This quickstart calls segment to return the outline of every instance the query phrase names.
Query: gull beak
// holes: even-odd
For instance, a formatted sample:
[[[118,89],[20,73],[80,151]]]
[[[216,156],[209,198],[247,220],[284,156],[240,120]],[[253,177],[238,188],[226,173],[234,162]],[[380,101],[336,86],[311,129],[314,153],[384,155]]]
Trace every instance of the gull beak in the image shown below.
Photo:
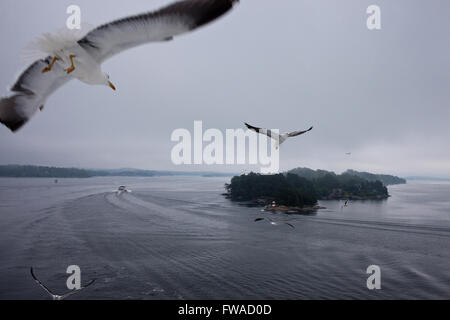
[[[116,91],[116,87],[109,81],[108,82],[109,86],[115,91]]]

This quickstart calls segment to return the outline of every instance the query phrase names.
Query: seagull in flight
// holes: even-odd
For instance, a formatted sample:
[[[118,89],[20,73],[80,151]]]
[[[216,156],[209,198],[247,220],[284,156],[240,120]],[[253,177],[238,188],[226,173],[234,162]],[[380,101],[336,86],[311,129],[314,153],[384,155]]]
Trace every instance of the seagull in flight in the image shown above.
[[[97,279],[94,279],[87,284],[88,285],[83,286],[79,289],[76,289],[68,292],[62,295],[57,295],[52,293],[50,289],[49,289],[39,280],[37,278],[34,273],[33,269],[31,266],[30,271],[32,276],[35,282],[42,288],[51,296],[53,300],[62,300],[88,287],[93,284],[96,280]]]
[[[0,122],[14,132],[21,128],[38,110],[42,110],[49,96],[72,79],[77,79],[90,85],[104,85],[116,90],[107,73],[103,72],[101,65],[108,59],[126,50],[151,42],[164,42],[173,40],[177,36],[192,31],[215,20],[231,10],[239,0],[183,0],[167,6],[159,10],[123,18],[100,26],[94,29],[81,38],[77,38],[74,33],[44,34],[37,42],[37,48],[45,57],[34,62],[21,74],[16,82],[11,88],[11,95],[0,100]]]
[[[255,127],[247,123],[245,123],[246,127],[251,130],[261,134],[267,135],[270,138],[276,141],[276,143],[275,148],[278,149],[281,144],[291,137],[295,137],[301,135],[302,135],[314,129],[311,126],[308,130],[300,131],[296,131],[289,133],[279,134],[268,129],[261,128]]]
[[[253,221],[255,222],[264,221],[268,221],[271,225],[275,226],[281,224],[277,222],[276,222],[269,218],[257,218]],[[285,224],[295,229],[295,226],[290,223],[286,222],[282,222],[282,224]]]

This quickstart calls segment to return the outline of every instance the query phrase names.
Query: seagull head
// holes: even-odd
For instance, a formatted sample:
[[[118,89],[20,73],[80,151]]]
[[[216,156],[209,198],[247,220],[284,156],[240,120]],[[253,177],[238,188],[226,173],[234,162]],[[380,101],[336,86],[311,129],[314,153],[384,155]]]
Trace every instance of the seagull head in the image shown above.
[[[103,73],[103,84],[107,86],[108,86],[115,91],[116,89],[116,87],[114,85],[110,80],[110,78],[109,74],[105,73]]]

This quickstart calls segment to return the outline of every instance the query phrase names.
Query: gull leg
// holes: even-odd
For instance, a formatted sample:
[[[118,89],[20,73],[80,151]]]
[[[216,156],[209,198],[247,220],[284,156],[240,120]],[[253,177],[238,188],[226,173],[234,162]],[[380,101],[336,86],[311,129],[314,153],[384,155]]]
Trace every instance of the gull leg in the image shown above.
[[[42,70],[42,73],[46,73],[52,70],[53,67],[55,63],[59,60],[60,60],[59,58],[55,56],[52,61],[47,67]]]
[[[70,55],[71,67],[70,67],[64,70],[68,73],[66,74],[68,74],[72,73],[75,69],[74,62],[73,63],[73,58],[75,57],[74,55]]]

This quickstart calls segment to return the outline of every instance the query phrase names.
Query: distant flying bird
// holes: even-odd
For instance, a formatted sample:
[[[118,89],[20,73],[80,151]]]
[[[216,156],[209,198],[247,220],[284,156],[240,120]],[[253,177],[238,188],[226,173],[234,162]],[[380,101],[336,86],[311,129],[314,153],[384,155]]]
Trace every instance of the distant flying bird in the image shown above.
[[[96,280],[97,279],[94,279],[84,286],[79,289],[75,289],[66,293],[62,295],[57,295],[52,293],[50,289],[49,289],[39,280],[37,278],[34,273],[33,268],[30,268],[30,271],[33,278],[38,285],[43,289],[51,296],[53,300],[62,300],[88,287],[93,284]]]
[[[276,226],[274,225],[279,225],[280,223],[278,222],[274,222],[272,219],[268,218],[257,218],[253,221],[255,222],[264,221],[268,221],[271,225]],[[283,224],[285,224],[295,229],[295,226],[287,222],[280,222]]]
[[[21,74],[15,84],[11,87],[12,95],[0,100],[0,121],[13,132],[21,128],[40,108],[41,112],[48,97],[59,88],[72,79],[77,79],[90,85],[106,85],[116,90],[108,75],[102,71],[101,66],[104,61],[125,50],[151,42],[163,42],[172,40],[176,36],[186,33],[215,20],[230,10],[238,0],[184,0],[173,4],[156,11],[128,17],[103,25],[91,31],[81,39],[75,38],[74,33],[46,34],[37,42],[37,48],[48,57],[36,61]],[[152,62],[142,60],[143,64]],[[124,68],[130,67],[126,64]]]
[[[353,153],[349,152],[347,153],[345,154],[347,155],[351,155]]]
[[[307,130],[301,131],[296,131],[289,133],[279,134],[268,129],[261,128],[255,127],[246,123],[245,122],[246,127],[251,130],[261,134],[267,135],[271,139],[275,140],[276,143],[275,148],[278,149],[280,145],[288,139],[288,138],[298,136],[306,133],[312,130],[314,128],[312,127]]]

